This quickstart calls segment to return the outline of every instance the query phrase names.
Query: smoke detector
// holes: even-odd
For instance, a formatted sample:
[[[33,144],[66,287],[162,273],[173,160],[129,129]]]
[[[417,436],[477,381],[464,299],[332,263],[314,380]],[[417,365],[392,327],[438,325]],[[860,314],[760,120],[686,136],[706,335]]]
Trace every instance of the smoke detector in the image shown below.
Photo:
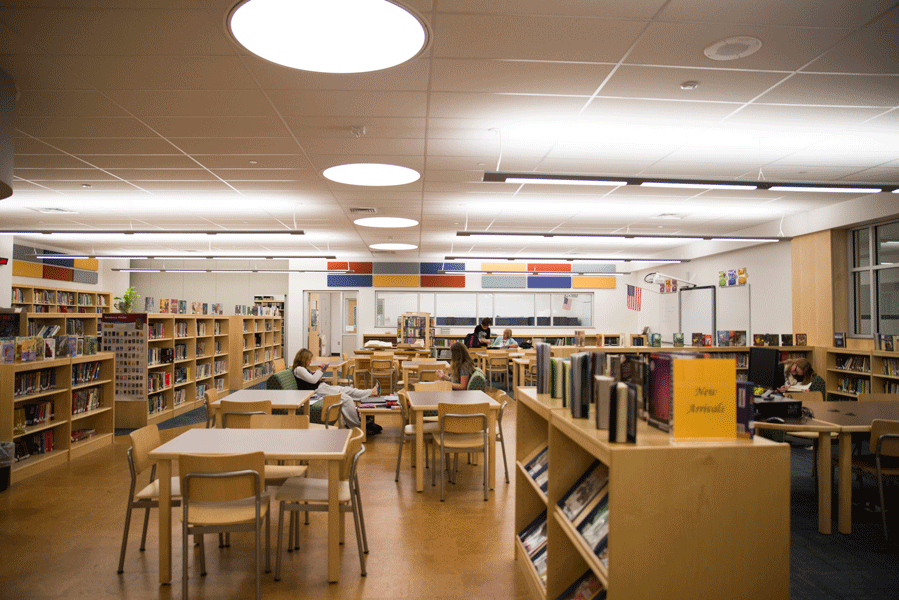
[[[728,61],[743,58],[751,55],[757,52],[762,46],[761,40],[748,36],[738,36],[725,39],[717,42],[704,49],[704,55],[713,60],[722,61]]]

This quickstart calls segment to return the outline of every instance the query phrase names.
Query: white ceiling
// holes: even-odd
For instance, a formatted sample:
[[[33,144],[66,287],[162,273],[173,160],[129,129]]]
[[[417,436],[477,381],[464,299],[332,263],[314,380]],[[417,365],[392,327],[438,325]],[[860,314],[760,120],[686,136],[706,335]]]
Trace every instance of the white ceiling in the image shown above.
[[[202,251],[328,253],[343,257],[369,257],[368,244],[388,241],[416,243],[421,249],[396,254],[411,260],[462,254],[680,256],[683,244],[537,238],[458,238],[457,230],[728,235],[762,231],[789,236],[805,232],[806,214],[858,199],[858,195],[540,186],[482,182],[485,169],[631,176],[899,184],[899,3],[895,0],[479,0],[408,0],[429,26],[430,44],[418,58],[383,72],[342,75],[310,73],[276,66],[244,52],[226,34],[225,17],[237,0],[0,0],[0,65],[17,83],[14,195],[0,203],[0,229],[302,229],[308,235],[214,240],[175,236],[153,241],[117,236],[33,238],[83,252],[114,253]],[[367,189],[329,182],[320,173],[327,167],[350,162],[387,162],[417,169],[423,177],[411,185]],[[735,61],[712,61],[702,53],[707,46],[730,36],[755,36],[764,43],[758,53]],[[355,227],[350,207],[372,207],[379,215],[413,217],[421,226],[397,231]],[[893,204],[899,214],[899,193],[868,196],[871,205]],[[42,214],[36,208],[67,209],[77,214]],[[681,90],[681,82],[698,81],[696,90]],[[357,139],[350,130],[359,125],[367,132]],[[683,218],[658,219],[667,212]]]

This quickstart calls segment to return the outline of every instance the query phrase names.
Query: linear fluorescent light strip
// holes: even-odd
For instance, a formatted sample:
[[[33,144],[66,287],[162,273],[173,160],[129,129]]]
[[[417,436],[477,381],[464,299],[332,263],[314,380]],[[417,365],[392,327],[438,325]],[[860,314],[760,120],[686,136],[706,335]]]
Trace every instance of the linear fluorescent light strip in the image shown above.
[[[605,180],[593,179],[566,179],[544,178],[531,178],[509,177],[504,181],[508,183],[525,184],[539,184],[562,185],[580,185],[603,186],[610,186],[614,187],[627,185],[626,181]]]
[[[149,268],[115,268],[111,270],[115,272],[132,273],[141,273],[145,272],[158,273],[283,273],[318,273],[341,274],[355,274],[354,270],[314,270],[292,269],[196,269],[164,268],[155,269]]]
[[[500,256],[459,256],[445,256],[443,260],[472,260],[505,261],[555,261],[578,262],[602,262],[606,263],[621,262],[644,263],[659,263],[674,264],[691,261],[688,259],[654,259],[615,257],[535,257],[518,256],[514,257]]]
[[[640,183],[640,187],[647,187],[681,189],[720,189],[743,190],[757,190],[759,185],[735,184],[726,184],[722,183],[718,184],[704,183],[693,183],[667,182],[659,181],[645,181]]]
[[[741,242],[751,242],[755,241],[776,242],[781,238],[751,238],[736,236],[723,236],[719,237],[705,236],[677,236],[622,234],[556,233],[514,232],[489,232],[457,231],[457,237],[471,237],[475,236],[488,237],[544,237],[548,238],[563,237],[571,237],[616,240],[626,240],[668,242],[726,241]],[[613,259],[619,261],[624,259]]]
[[[51,254],[36,254],[32,257],[39,259],[91,259],[102,260],[109,259],[132,260],[205,260],[209,259],[222,260],[276,260],[299,259],[322,259],[333,260],[337,257],[333,255],[309,256],[246,256],[212,255],[174,256],[155,256],[145,255],[141,256],[131,255],[73,255]]]
[[[768,187],[768,190],[773,191],[796,192],[812,192],[835,193],[879,193],[883,191],[881,188],[857,188],[845,187],[797,186],[776,185]]]
[[[42,231],[38,230],[30,231],[6,231],[0,230],[0,234],[27,235],[96,235],[100,234],[107,235],[113,234],[118,235],[305,235],[304,230],[58,230]]]

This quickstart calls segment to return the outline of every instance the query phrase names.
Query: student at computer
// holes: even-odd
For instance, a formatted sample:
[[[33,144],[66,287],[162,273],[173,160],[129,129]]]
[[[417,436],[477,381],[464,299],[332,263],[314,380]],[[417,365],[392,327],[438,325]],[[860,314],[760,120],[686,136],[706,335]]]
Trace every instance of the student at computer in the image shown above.
[[[494,348],[518,348],[518,343],[512,336],[512,330],[508,328],[504,330],[502,337],[497,337],[491,342],[489,347]]]
[[[795,392],[816,391],[821,392],[824,397],[826,397],[826,385],[824,379],[816,374],[810,362],[805,358],[796,358],[782,362],[784,369],[785,384],[776,390],[781,393],[788,392]]]

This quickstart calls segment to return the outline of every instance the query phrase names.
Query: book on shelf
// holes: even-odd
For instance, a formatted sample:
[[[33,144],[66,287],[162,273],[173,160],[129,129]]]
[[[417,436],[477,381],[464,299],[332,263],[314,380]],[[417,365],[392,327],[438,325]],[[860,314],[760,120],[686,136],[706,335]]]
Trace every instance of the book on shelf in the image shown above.
[[[766,334],[753,334],[753,346],[767,346],[767,339]]]
[[[56,359],[56,343],[55,339],[44,339],[44,359]]]
[[[725,330],[719,330],[717,333],[717,346],[722,347],[726,347],[730,345],[730,336],[729,331]]]
[[[780,338],[780,346],[793,346],[793,334],[781,334]]]
[[[169,299],[165,298],[161,298],[160,300],[159,307],[159,312],[162,313],[168,313],[169,311]]]
[[[596,429],[609,429],[610,406],[612,395],[612,390],[615,389],[616,380],[610,376],[604,375],[594,375],[594,396]]]
[[[766,344],[768,346],[778,346],[779,342],[779,335],[775,333],[766,334],[767,339]]]
[[[807,334],[803,333],[796,333],[794,336],[795,346],[808,346],[807,338]]]
[[[703,334],[702,339],[702,343],[701,345],[706,347],[710,347],[714,346],[713,342],[713,338],[712,334]]]
[[[846,336],[845,332],[834,332],[833,337],[833,343],[834,347],[839,348],[846,348]]]
[[[608,441],[614,443],[636,443],[636,437],[638,402],[638,393],[636,384],[628,382],[619,382],[613,390],[613,395],[610,402],[609,433]]]
[[[591,504],[590,510],[586,511],[586,515],[577,526],[577,530],[581,535],[586,543],[597,556],[599,556],[599,552],[608,536],[609,528],[609,509],[608,486],[607,484],[597,495],[595,500]]]
[[[608,467],[596,459],[558,502],[559,507],[568,520],[574,523],[578,522],[578,518],[584,510],[606,485],[609,477]]]
[[[155,297],[145,297],[145,306],[144,311],[150,313],[154,311],[156,304]]]
[[[661,333],[649,333],[649,347],[661,347]],[[683,337],[681,337],[681,342],[683,342]]]
[[[14,339],[2,339],[0,342],[0,358],[3,364],[11,364],[15,362],[15,351],[16,345]]]
[[[191,314],[200,314],[201,307],[200,302],[195,301],[191,301]]]
[[[754,420],[754,383],[743,381],[737,381],[737,408],[736,412],[737,426],[737,438],[752,439],[754,435],[754,430],[752,424]]]
[[[178,309],[177,313],[180,314],[187,314],[187,301],[185,300],[179,300],[178,303]]]
[[[744,330],[729,330],[729,345],[738,347],[747,346],[747,332]]]
[[[683,332],[673,333],[673,347],[684,347],[685,343],[685,336]]]
[[[537,448],[526,460],[524,464],[524,469],[528,474],[538,485],[545,494],[548,484],[548,446],[542,446],[541,448]]]
[[[545,547],[547,539],[547,512],[544,510],[529,524],[525,528],[519,535],[521,542],[529,556],[533,558],[541,548]]]
[[[556,600],[604,600],[606,597],[606,591],[599,579],[591,570],[588,570],[580,577],[559,596]]]
[[[547,576],[547,548],[545,544],[532,558],[532,562],[537,573],[544,585],[546,584]]]
[[[691,345],[696,347],[703,346],[703,334],[694,332],[691,336]]]

